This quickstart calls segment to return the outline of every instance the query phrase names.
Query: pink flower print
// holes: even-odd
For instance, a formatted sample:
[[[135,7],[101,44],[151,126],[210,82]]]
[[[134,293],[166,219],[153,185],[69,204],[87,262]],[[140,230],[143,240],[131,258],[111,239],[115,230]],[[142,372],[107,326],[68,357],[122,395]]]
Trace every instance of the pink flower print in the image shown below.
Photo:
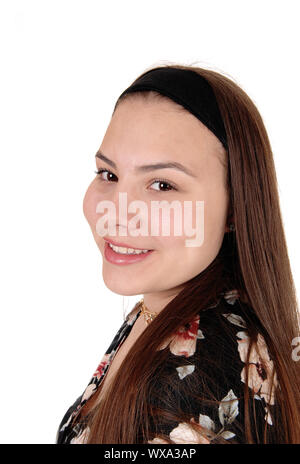
[[[93,373],[93,377],[97,377],[98,381],[99,380],[103,373],[106,366],[107,365],[109,364],[110,356],[110,354],[105,354],[101,360],[101,361],[96,370],[94,374]]]
[[[133,325],[133,321],[134,323],[138,312],[140,310],[140,306],[138,303],[129,313],[126,317],[126,324],[130,326]]]
[[[176,370],[178,373],[178,375],[181,380],[192,373],[193,373],[195,369],[195,365],[183,365],[185,366],[180,366],[176,368]]]
[[[227,291],[224,295],[225,300],[230,304],[233,305],[239,297],[239,293],[237,289],[235,289],[233,290]]]
[[[257,344],[252,347],[249,359],[249,372],[248,385],[258,396],[265,399],[266,403],[273,405],[274,403],[275,394],[274,390],[278,383],[276,371],[274,377],[274,384],[271,392],[271,384],[272,374],[274,367],[273,362],[270,358],[267,346],[264,338],[259,332],[258,337]],[[246,363],[248,349],[250,340],[246,331],[236,333],[239,338],[238,343],[238,350],[242,361]],[[241,379],[245,384],[246,378],[246,368],[244,367],[241,372]]]
[[[90,428],[88,427],[87,427],[77,436],[72,439],[71,438],[70,444],[85,444],[88,438],[88,436],[90,432]]]
[[[202,332],[198,337],[198,333],[199,323],[200,318],[198,314],[191,322],[183,327],[179,328],[172,336],[161,345],[159,349],[163,349],[170,343],[169,347],[171,352],[175,355],[188,357],[194,355],[196,348],[196,344],[197,338],[202,338],[203,338]]]
[[[169,436],[172,441],[177,444],[210,444],[210,442],[205,436],[198,433],[186,422],[182,422],[170,432]],[[152,440],[148,441],[148,443],[153,444],[167,444],[169,443],[160,437],[156,437]],[[193,417],[190,422],[197,423]]]
[[[83,394],[81,400],[81,404],[83,401],[87,401],[93,394],[96,390],[97,387],[96,386],[94,383],[88,385]]]
[[[188,423],[179,423],[179,425],[171,431],[169,435],[172,440],[177,444],[210,444],[210,440],[209,440],[204,436],[199,435]],[[196,422],[193,417],[190,421]]]
[[[166,441],[159,437],[155,437],[153,440],[149,440],[148,443],[151,444],[168,444],[170,443]]]
[[[271,425],[273,425],[272,418],[269,407],[267,406],[264,408],[265,412],[265,417],[264,419]]]

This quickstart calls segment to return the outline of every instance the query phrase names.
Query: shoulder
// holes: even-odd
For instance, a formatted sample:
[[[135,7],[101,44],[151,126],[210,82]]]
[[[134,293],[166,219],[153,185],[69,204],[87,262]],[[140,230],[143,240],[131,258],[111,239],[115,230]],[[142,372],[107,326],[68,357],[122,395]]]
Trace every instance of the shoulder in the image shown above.
[[[202,356],[206,348],[212,356],[219,351],[216,356],[219,361],[219,366],[215,363],[215,368],[224,369],[225,377],[231,379],[235,377],[236,382],[246,383],[247,369],[248,371],[248,386],[257,399],[264,399],[266,404],[274,404],[275,399],[274,395],[278,382],[272,356],[268,344],[268,338],[263,326],[255,312],[249,303],[240,297],[239,291],[235,289],[223,294],[215,307],[208,308],[199,314],[199,326],[207,340],[207,345],[202,350]],[[200,346],[198,360],[202,363]],[[273,380],[274,388],[270,389]]]
[[[263,435],[263,430],[266,423],[272,428],[273,410],[275,399],[274,390],[271,386],[273,363],[265,340],[260,329],[261,325],[252,308],[245,299],[241,299],[238,291],[234,289],[223,293],[215,304],[201,311],[190,323],[178,331],[166,347],[171,351],[160,383],[159,396],[155,403],[164,409],[168,409],[172,401],[174,407],[188,414],[192,422],[210,429],[226,440],[242,443],[247,441],[245,437],[244,409],[245,391],[249,391],[246,397],[254,399],[250,401],[250,420],[258,426],[260,439]],[[190,440],[194,439],[189,420],[187,422],[173,423],[166,429],[175,443],[191,443],[195,441],[184,441],[184,434]],[[248,380],[246,385],[246,364],[249,369]],[[213,438],[206,436],[207,442],[215,442]],[[250,346],[250,357],[247,357]],[[275,386],[277,382],[275,373]]]

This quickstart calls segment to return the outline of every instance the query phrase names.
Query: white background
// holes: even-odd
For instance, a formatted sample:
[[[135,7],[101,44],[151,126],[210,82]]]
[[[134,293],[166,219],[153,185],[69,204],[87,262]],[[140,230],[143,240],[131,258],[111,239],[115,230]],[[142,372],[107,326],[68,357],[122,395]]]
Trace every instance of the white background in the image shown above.
[[[2,443],[54,443],[58,425],[67,409],[83,391],[123,319],[123,311],[128,312],[139,297],[123,297],[108,290],[102,282],[102,260],[82,211],[83,195],[94,176],[95,164],[94,155],[100,145],[117,97],[146,68],[168,62],[203,65],[225,73],[243,87],[259,108],[269,134],[276,164],[282,210],[291,262],[297,290],[300,285],[300,259],[298,211],[299,188],[299,113],[300,95],[298,1],[253,0],[249,1],[200,1],[157,0],[147,1],[44,0],[6,1],[0,2],[0,93],[0,122],[1,266],[1,347],[1,424],[0,439]]]

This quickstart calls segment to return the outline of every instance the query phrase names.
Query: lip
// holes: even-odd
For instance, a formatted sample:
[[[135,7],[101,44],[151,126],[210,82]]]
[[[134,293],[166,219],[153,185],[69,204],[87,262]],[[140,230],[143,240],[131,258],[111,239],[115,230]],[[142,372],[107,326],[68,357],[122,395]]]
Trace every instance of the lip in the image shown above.
[[[130,248],[137,250],[143,250],[147,249],[148,250],[148,248],[140,248],[136,247],[126,244],[122,243],[118,243],[113,240],[106,238],[104,238],[105,241],[110,243],[115,246],[121,247]],[[149,248],[149,251],[153,251],[154,250],[150,250]]]
[[[107,239],[105,242],[104,255],[105,259],[109,262],[113,264],[122,265],[126,265],[140,262],[144,260],[154,252],[154,250],[151,250],[146,253],[140,254],[128,254],[128,255],[115,252],[109,245],[109,241]]]

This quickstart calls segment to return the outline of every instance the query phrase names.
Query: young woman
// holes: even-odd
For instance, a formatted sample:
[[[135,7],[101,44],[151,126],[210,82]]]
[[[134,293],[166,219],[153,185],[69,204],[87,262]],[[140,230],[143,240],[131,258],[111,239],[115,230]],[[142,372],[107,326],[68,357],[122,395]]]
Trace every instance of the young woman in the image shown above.
[[[124,321],[83,393],[66,413],[58,429],[57,443],[204,443],[300,443],[298,338],[299,334],[299,316],[280,209],[276,176],[270,143],[261,117],[255,105],[241,88],[230,79],[212,70],[178,65],[166,65],[148,70],[137,78],[119,97],[96,158],[97,174],[87,191],[83,203],[84,213],[103,258],[103,279],[109,289],[120,295],[143,295]],[[192,246],[187,246],[187,229],[180,234],[173,233],[175,226],[188,219],[169,214],[174,226],[169,234],[163,233],[164,220],[151,213],[153,204],[165,201],[182,206],[187,202],[193,205],[191,217],[198,233],[203,225],[203,238]],[[117,207],[115,216],[110,210],[108,217],[116,228],[116,235],[104,233],[98,223],[102,210],[96,207],[103,200]],[[129,210],[128,217],[118,215],[122,207],[119,193],[126,194],[127,205],[139,199],[144,208]],[[203,221],[199,225],[197,202],[204,204]],[[147,230],[148,234],[134,234],[138,228]],[[157,224],[159,233],[152,233],[151,224]]]

